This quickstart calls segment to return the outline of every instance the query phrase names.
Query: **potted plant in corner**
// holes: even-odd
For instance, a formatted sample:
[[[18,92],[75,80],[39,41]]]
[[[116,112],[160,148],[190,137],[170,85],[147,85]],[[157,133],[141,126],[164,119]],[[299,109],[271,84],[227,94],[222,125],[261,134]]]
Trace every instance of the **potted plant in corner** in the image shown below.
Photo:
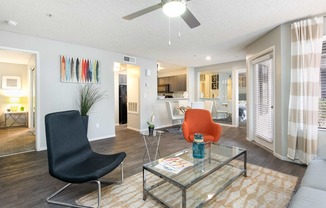
[[[150,121],[147,122],[148,126],[149,134],[152,135],[155,127],[154,123],[154,119],[155,117],[153,113],[150,120]]]
[[[86,131],[87,134],[88,126],[88,114],[90,110],[94,105],[96,103],[104,98],[106,94],[105,91],[101,91],[99,86],[96,86],[92,84],[87,84],[83,85],[79,85],[79,89],[78,106]]]

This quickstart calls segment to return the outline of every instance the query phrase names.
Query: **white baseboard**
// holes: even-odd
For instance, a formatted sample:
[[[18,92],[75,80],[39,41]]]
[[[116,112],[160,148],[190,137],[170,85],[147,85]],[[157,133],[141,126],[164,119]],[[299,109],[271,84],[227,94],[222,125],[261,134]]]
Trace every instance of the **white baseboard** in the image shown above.
[[[89,137],[89,141],[95,141],[105,139],[111,138],[116,136],[115,133],[114,135],[110,135],[98,137],[90,138]]]
[[[43,151],[47,150],[47,149],[46,145],[45,147],[36,148],[36,151]]]

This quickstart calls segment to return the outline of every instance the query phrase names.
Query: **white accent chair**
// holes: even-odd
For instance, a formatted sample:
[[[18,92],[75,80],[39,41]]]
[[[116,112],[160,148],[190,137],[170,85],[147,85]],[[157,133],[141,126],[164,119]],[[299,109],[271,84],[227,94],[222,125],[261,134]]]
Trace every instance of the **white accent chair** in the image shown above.
[[[212,115],[213,105],[213,101],[211,100],[205,100],[204,103],[204,109],[208,110]]]
[[[228,112],[226,108],[221,106],[222,105],[219,105],[218,101],[214,100],[216,110],[217,116],[216,114],[217,119],[222,119],[220,118],[224,119],[228,117]]]
[[[194,109],[204,109],[204,102],[200,101],[198,102],[191,102],[191,108]]]
[[[172,103],[168,101],[167,103],[166,101],[166,105],[168,113],[169,116],[172,121],[172,124],[174,124],[174,121],[179,121],[181,122],[177,125],[181,125],[184,118],[184,114],[179,114],[175,112],[178,112],[176,108],[172,105]]]
[[[189,105],[189,104],[188,100],[178,100],[179,107],[188,107]]]

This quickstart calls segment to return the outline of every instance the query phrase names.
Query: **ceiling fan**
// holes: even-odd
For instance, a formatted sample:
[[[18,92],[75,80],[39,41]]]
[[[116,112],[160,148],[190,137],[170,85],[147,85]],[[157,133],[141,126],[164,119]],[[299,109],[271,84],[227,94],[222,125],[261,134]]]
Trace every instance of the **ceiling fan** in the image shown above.
[[[146,8],[128,15],[123,17],[123,19],[127,20],[131,20],[138,17],[148,13],[162,8],[164,13],[168,16],[171,17],[180,16],[186,23],[190,28],[194,28],[200,25],[199,21],[194,16],[187,7],[186,2],[191,0],[161,0],[161,2],[155,5]]]

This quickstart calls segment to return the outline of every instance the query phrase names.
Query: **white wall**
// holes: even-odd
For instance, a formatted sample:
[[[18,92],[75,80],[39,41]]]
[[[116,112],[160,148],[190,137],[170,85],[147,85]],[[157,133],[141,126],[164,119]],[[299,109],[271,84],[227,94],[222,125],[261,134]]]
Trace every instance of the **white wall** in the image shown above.
[[[187,70],[187,87],[188,97],[190,101],[192,101],[196,99],[196,95],[197,89],[199,90],[200,88],[196,88],[197,85],[196,78],[195,74],[196,76],[195,68],[191,67],[188,67]],[[198,86],[199,87],[199,83]],[[200,81],[199,82],[200,84]]]
[[[140,114],[139,107],[140,109],[139,94],[139,90],[140,82],[139,84],[140,76],[140,71],[138,67],[127,67],[127,105],[128,107],[128,103],[135,103],[137,104],[137,108],[136,112],[131,112],[127,109],[128,114],[127,115],[127,124],[128,128],[136,130],[139,130],[140,126]]]
[[[175,76],[185,74],[187,74],[187,69],[185,68],[180,68],[182,69],[168,70],[160,70],[158,73],[158,77],[164,77]]]
[[[148,129],[147,120],[148,122],[150,118],[153,113],[157,114],[155,111],[155,106],[157,98],[157,62],[154,60],[150,60],[141,58],[137,58],[137,63],[140,67],[140,71],[139,92],[140,96],[139,97],[140,105],[139,103],[140,111],[140,122],[139,126],[140,130]],[[150,70],[150,76],[146,76],[146,70]]]
[[[122,54],[102,50],[78,45],[71,44],[40,38],[13,33],[0,31],[0,47],[5,48],[22,50],[37,53],[37,106],[36,123],[38,141],[37,146],[37,150],[46,149],[44,117],[47,113],[73,109],[77,109],[76,99],[77,97],[77,84],[73,83],[60,83],[60,55],[66,55],[76,57],[85,57],[99,60],[100,66],[101,89],[107,91],[109,97],[96,104],[90,114],[88,134],[90,140],[105,138],[115,136],[114,97],[114,75],[113,68],[114,62],[122,62]],[[157,63],[152,60],[137,58],[138,64],[141,68],[152,68]],[[96,122],[100,124],[99,128],[95,127]],[[151,106],[151,103],[146,104]],[[144,105],[144,108],[149,107]],[[156,100],[156,90],[155,93]]]

